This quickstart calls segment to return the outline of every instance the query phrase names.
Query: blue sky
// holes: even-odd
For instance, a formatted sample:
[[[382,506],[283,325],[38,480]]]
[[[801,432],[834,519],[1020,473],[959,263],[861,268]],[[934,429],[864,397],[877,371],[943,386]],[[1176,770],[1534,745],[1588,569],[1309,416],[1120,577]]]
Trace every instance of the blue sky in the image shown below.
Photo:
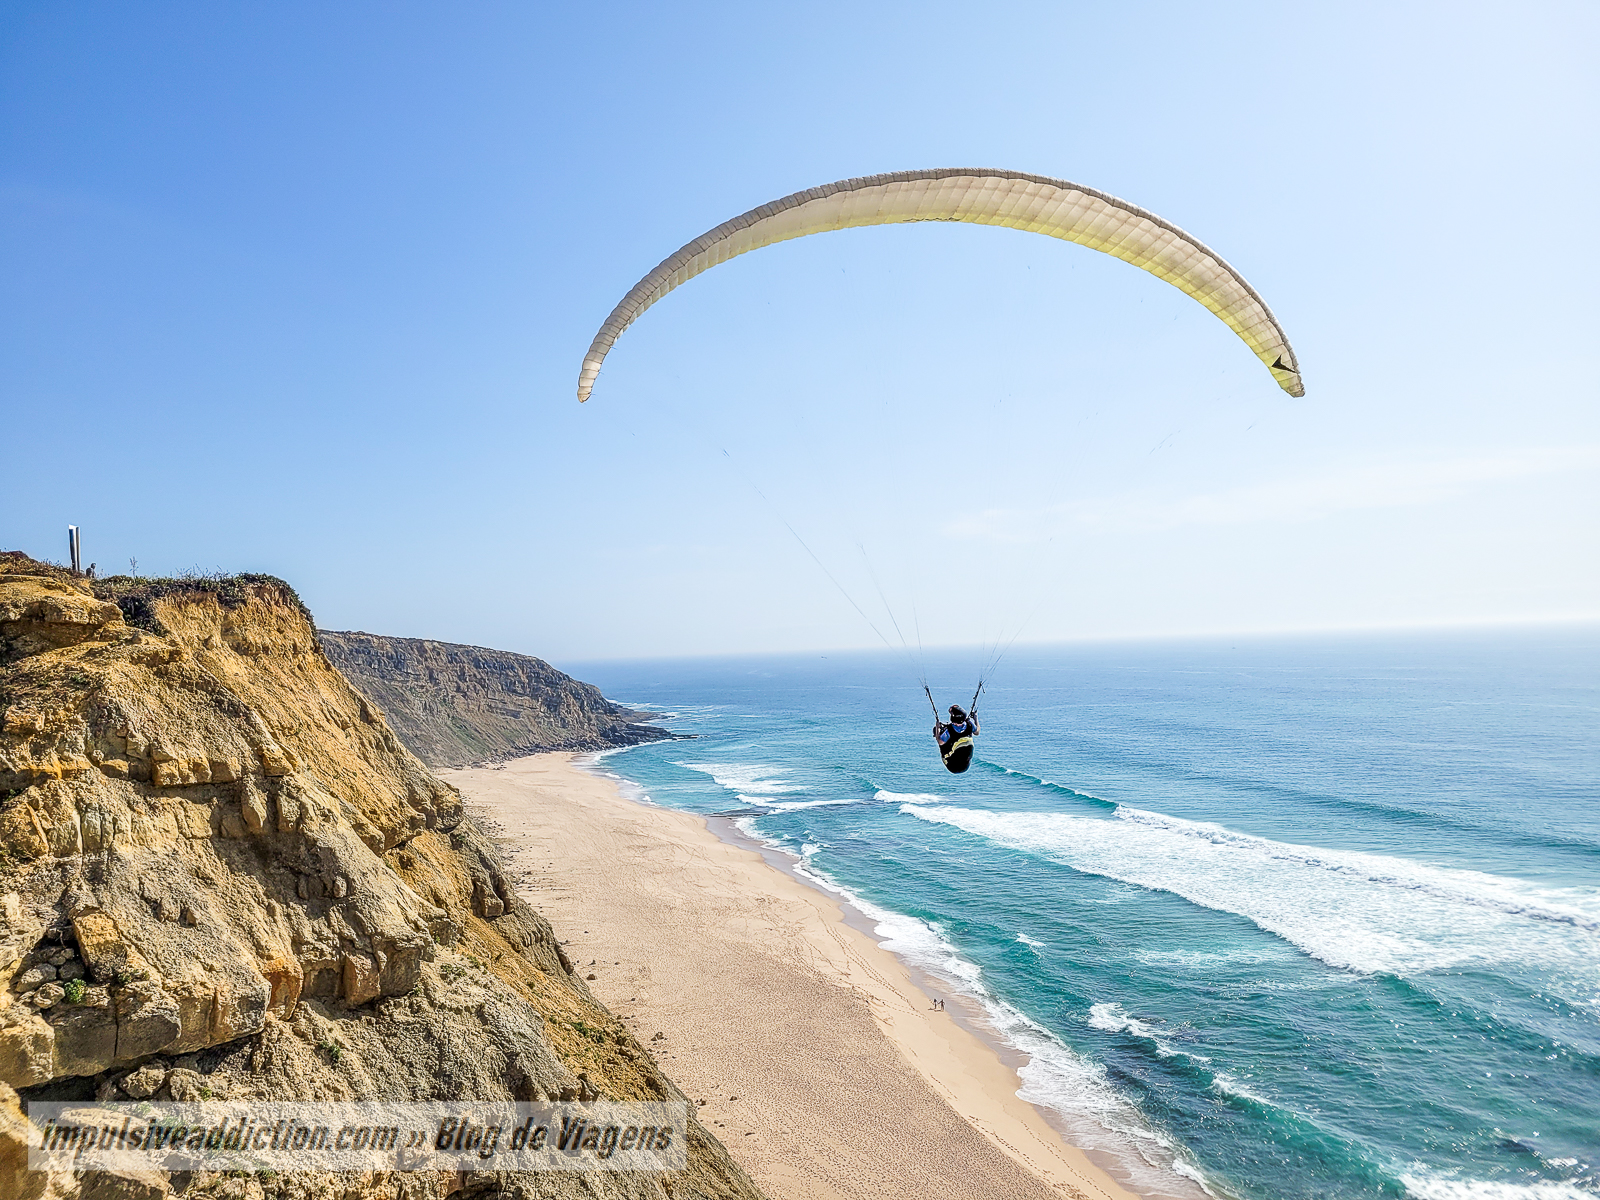
[[[473,642],[567,659],[877,645],[877,638],[784,527],[787,521],[892,638],[879,593],[933,645],[1021,630],[1025,640],[1600,618],[1600,412],[1596,405],[1596,8],[1592,5],[968,5],[98,4],[0,4],[0,401],[6,438],[0,545],[60,559],[69,521],[102,571],[265,570],[293,581],[325,626]],[[574,401],[577,367],[595,329],[632,282],[685,241],[749,207],[811,185],[881,170],[983,164],[1069,178],[1151,208],[1221,251],[1267,298],[1297,348],[1309,393],[1291,401],[1225,327],[1173,288],[1104,255],[1016,231],[945,225],[855,230],[792,242],[735,260],[677,291],[624,335],[587,406]]]

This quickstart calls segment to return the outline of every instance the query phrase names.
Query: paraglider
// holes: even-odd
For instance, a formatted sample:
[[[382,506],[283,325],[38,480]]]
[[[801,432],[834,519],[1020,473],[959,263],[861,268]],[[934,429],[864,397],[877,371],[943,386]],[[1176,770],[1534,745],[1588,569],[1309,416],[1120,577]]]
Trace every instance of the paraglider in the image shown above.
[[[849,179],[795,193],[732,218],[685,245],[640,280],[615,307],[597,332],[581,366],[577,391],[580,402],[589,399],[605,358],[620,336],[645,310],[691,278],[742,253],[811,234],[856,227],[930,221],[988,224],[1042,234],[1111,254],[1181,289],[1221,319],[1267,367],[1277,384],[1292,397],[1305,395],[1297,359],[1283,330],[1262,298],[1220,255],[1161,217],[1107,194],[1065,180],[1005,170],[954,168],[899,172]],[[934,736],[944,766],[952,773],[965,773],[971,762],[978,729],[975,694],[969,712],[953,704],[946,723],[924,682],[935,715]],[[846,592],[846,598],[866,617],[859,604]]]
[[[743,253],[809,234],[854,227],[927,221],[964,222],[1003,226],[1052,236],[1113,255],[1180,288],[1218,316],[1251,348],[1283,390],[1296,398],[1304,394],[1297,360],[1283,331],[1263,299],[1228,263],[1198,240],[1154,214],[1109,195],[1065,180],[1003,170],[959,168],[898,172],[844,180],[792,194],[731,219],[681,247],[635,285],[603,323],[582,363],[577,389],[579,401],[588,400],[605,357],[628,326],[665,295],[698,274]]]
[[[977,703],[984,689],[984,683],[981,679],[968,710],[955,703],[948,707],[949,722],[940,720],[938,707],[927,683],[923,682],[923,689],[934,711],[933,736],[943,764],[948,771],[955,774],[962,774],[969,768],[975,749],[975,739],[980,733],[977,717]]]
[[[943,764],[949,772],[959,774],[965,772],[970,765],[974,750],[974,739],[980,734],[976,714],[968,714],[958,705],[950,705],[948,723],[936,720],[933,731]]]

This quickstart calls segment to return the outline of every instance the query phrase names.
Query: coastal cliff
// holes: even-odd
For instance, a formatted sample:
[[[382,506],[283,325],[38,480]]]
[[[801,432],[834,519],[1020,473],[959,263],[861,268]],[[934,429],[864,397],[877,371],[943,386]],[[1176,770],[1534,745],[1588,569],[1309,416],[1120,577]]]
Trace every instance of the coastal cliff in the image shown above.
[[[262,576],[180,581],[110,580],[94,585],[16,554],[0,556],[0,1195],[20,1200],[187,1196],[532,1200],[538,1197],[759,1197],[753,1183],[691,1116],[687,1170],[676,1175],[457,1173],[144,1176],[130,1180],[26,1171],[21,1099],[683,1099],[652,1058],[574,973],[549,923],[517,897],[489,837],[463,812],[459,795],[405,748],[379,710],[328,661],[306,610],[285,583]]]
[[[590,751],[667,738],[666,732],[641,723],[645,715],[607,701],[596,687],[568,676],[538,658],[503,651],[427,640],[324,630],[318,632],[327,657],[362,692],[383,708],[387,719],[407,748],[432,767],[460,767],[552,750]]]

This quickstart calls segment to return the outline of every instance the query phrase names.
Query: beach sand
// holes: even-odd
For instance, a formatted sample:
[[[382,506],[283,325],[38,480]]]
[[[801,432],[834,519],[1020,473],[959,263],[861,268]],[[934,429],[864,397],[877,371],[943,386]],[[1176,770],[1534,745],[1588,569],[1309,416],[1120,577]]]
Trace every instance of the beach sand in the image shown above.
[[[1026,1200],[1064,1197],[1123,1200],[1133,1195],[1061,1138],[1033,1106],[1015,1097],[1020,1080],[990,1047],[933,1005],[901,962],[845,920],[837,900],[770,865],[755,848],[722,841],[700,817],[629,800],[612,781],[579,768],[570,754],[543,754],[496,767],[439,772],[461,789],[468,806],[500,827],[501,845],[527,899],[549,918],[596,995],[624,1019],[692,1100],[706,1100],[700,1117],[773,1200],[902,1196],[919,1200]]]

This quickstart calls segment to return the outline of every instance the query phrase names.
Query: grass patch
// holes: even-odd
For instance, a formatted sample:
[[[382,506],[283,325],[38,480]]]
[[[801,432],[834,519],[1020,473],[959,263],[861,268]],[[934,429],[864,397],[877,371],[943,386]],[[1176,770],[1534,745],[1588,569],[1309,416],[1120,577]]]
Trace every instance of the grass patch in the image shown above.
[[[581,1020],[572,1020],[569,1024],[576,1031],[589,1041],[603,1045],[608,1041],[608,1035],[605,1029],[595,1027]]]

